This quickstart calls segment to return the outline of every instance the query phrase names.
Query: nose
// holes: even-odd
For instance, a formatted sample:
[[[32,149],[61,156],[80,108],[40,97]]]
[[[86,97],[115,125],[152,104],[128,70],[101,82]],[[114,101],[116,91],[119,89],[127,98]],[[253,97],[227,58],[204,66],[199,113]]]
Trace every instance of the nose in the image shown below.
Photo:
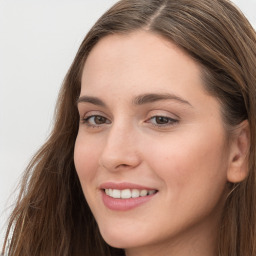
[[[99,159],[99,165],[105,169],[109,171],[128,170],[132,169],[136,167],[140,164],[141,160],[140,154],[138,150],[138,143],[136,143],[137,138],[136,133],[133,128],[124,127],[121,125],[113,125],[109,130],[106,135],[104,139],[104,146]]]

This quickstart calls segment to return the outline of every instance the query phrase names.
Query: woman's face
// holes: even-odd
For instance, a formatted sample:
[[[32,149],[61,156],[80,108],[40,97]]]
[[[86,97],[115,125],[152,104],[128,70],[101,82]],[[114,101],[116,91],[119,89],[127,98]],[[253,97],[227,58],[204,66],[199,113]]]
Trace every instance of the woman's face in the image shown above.
[[[159,36],[149,32],[138,31],[127,35],[111,35],[104,38],[93,48],[84,66],[81,91],[78,107],[81,120],[74,153],[75,164],[84,194],[99,226],[100,231],[106,242],[115,247],[126,248],[128,252],[152,247],[161,248],[180,246],[185,248],[189,245],[195,246],[203,241],[207,243],[214,240],[224,197],[230,158],[219,103],[215,98],[206,93],[200,74],[200,66],[175,45]]]

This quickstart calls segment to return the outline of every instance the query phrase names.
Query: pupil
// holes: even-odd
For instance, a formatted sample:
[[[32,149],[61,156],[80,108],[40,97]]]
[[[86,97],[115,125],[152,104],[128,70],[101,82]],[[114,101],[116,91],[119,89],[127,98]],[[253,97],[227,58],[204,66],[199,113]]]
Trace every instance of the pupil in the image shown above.
[[[95,118],[95,122],[96,124],[100,124],[105,123],[106,118],[100,116],[96,116]]]
[[[159,124],[164,124],[168,123],[168,118],[167,117],[163,117],[159,116],[160,117],[156,117],[156,122]]]

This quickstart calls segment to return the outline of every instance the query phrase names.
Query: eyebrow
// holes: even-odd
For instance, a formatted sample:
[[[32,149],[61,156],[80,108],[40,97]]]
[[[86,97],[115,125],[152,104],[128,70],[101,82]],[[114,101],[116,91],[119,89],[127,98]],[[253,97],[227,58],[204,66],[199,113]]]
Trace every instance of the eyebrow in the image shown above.
[[[174,100],[184,104],[188,104],[188,105],[192,106],[187,100],[183,99],[180,97],[174,94],[165,93],[163,94],[156,94],[152,93],[154,94],[145,94],[137,96],[133,101],[133,102],[135,105],[139,105],[156,102],[156,101],[169,100]]]
[[[190,106],[192,106],[188,101],[176,95],[167,93],[161,94],[151,93],[147,93],[149,94],[143,94],[135,97],[133,101],[131,102],[135,105],[141,105],[151,103],[158,101],[167,100],[174,100],[180,102],[178,103],[186,104]],[[77,104],[80,103],[89,103],[100,106],[106,107],[106,104],[100,99],[96,97],[90,96],[82,96],[77,100]]]
[[[92,103],[92,104],[105,107],[106,105],[102,100],[96,97],[88,96],[82,96],[77,100],[77,104],[80,103]]]

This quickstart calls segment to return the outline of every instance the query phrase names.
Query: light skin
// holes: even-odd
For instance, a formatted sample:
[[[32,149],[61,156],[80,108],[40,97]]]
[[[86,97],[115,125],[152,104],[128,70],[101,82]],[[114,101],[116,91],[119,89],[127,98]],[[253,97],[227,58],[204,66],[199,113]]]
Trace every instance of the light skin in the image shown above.
[[[143,31],[137,31],[127,35],[113,35],[103,38],[92,50],[85,64],[82,76],[81,92],[78,107],[81,120],[74,153],[75,166],[87,201],[99,226],[100,231],[106,242],[115,247],[124,248],[127,256],[173,255],[186,256],[216,256],[216,242],[221,213],[227,193],[227,181],[238,182],[247,176],[246,154],[249,142],[248,127],[246,121],[239,127],[229,143],[224,126],[219,102],[205,91],[200,71],[200,66],[174,44],[155,34]],[[111,210],[103,204],[101,184],[107,182],[121,183],[126,182],[155,189],[157,193],[148,201],[130,210]]]

